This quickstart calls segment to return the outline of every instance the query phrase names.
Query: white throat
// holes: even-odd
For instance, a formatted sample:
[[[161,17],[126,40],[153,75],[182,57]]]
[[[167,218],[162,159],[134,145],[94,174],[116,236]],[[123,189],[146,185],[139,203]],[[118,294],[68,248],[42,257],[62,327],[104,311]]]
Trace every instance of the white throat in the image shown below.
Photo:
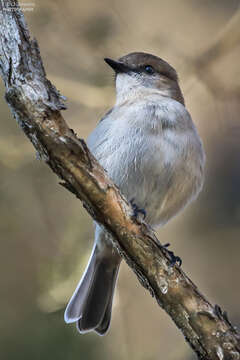
[[[171,97],[171,93],[169,89],[160,89],[149,87],[143,85],[141,79],[137,74],[135,75],[130,75],[123,73],[119,73],[121,74],[117,74],[116,81],[116,105],[119,105],[126,101],[131,100],[148,95],[153,94],[158,94],[165,97]]]

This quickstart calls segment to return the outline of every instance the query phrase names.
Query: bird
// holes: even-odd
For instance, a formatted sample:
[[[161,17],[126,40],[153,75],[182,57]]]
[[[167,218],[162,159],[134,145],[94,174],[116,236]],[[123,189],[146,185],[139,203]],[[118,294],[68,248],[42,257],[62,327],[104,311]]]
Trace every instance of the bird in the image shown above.
[[[201,139],[186,107],[176,71],[168,62],[157,56],[142,52],[133,52],[116,59],[104,58],[105,62],[113,69],[115,76],[116,100],[115,104],[100,121],[87,140],[87,144],[90,150],[128,201],[134,201],[135,209],[143,209],[146,214],[146,222],[154,229],[164,225],[197,197],[203,185],[204,179],[205,151]],[[75,323],[79,332],[84,333],[94,331],[99,335],[103,335],[108,331],[110,323],[114,291],[121,261],[121,257],[111,241],[111,236],[96,222],[95,227],[95,241],[89,262],[81,279],[66,308],[64,316],[66,323]]]

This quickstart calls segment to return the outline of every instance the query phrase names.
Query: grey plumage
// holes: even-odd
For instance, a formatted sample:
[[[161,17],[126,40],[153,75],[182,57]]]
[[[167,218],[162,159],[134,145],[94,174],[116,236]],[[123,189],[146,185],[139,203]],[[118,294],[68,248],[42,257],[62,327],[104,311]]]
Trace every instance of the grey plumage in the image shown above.
[[[145,209],[147,215],[146,220],[151,226],[155,227],[163,225],[198,195],[203,183],[203,170],[205,157],[201,141],[190,116],[184,105],[184,101],[178,85],[178,81],[173,69],[166,62],[158,64],[155,56],[153,60],[150,54],[134,53],[131,60],[131,54],[121,58],[122,70],[117,73],[116,80],[117,100],[115,105],[99,123],[89,137],[87,143],[90,149],[100,163],[107,171],[110,177],[128,200],[135,199],[137,207]],[[104,334],[107,330],[110,322],[113,294],[121,258],[113,247],[108,234],[96,224],[95,245],[87,270],[69,303],[65,313],[65,321],[70,322],[77,322],[79,331],[83,332],[94,330],[100,334]],[[136,71],[144,68],[142,64],[154,64],[155,74],[151,77],[142,70]]]

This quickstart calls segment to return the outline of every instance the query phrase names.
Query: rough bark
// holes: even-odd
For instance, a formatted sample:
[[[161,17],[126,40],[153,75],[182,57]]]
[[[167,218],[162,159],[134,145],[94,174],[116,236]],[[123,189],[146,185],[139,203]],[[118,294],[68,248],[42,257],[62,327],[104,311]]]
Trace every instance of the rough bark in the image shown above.
[[[149,290],[158,303],[171,317],[183,334],[185,338],[200,359],[220,360],[225,359],[240,359],[240,338],[238,333],[218,306],[212,306],[178,266],[171,267],[167,252],[159,246],[154,235],[146,224],[138,222],[132,215],[132,209],[87,148],[85,142],[77,137],[75,133],[68,127],[60,112],[65,108],[64,99],[46,77],[39,51],[37,41],[31,39],[21,10],[8,11],[9,4],[13,6],[13,1],[0,0],[0,70],[6,89],[6,99],[16,120],[33,144],[37,151],[38,157],[45,161],[62,180],[61,184],[73,193],[82,201],[83,205],[94,219],[107,229],[113,237],[113,241],[122,256],[137,275],[142,285]]]

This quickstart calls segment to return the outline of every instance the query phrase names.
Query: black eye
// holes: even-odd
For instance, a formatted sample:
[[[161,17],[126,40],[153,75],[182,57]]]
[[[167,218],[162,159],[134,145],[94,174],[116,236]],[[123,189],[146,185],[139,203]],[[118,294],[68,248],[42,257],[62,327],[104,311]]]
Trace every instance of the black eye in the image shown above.
[[[154,70],[152,66],[150,65],[146,65],[144,68],[147,73],[149,74],[153,74],[154,72]]]

